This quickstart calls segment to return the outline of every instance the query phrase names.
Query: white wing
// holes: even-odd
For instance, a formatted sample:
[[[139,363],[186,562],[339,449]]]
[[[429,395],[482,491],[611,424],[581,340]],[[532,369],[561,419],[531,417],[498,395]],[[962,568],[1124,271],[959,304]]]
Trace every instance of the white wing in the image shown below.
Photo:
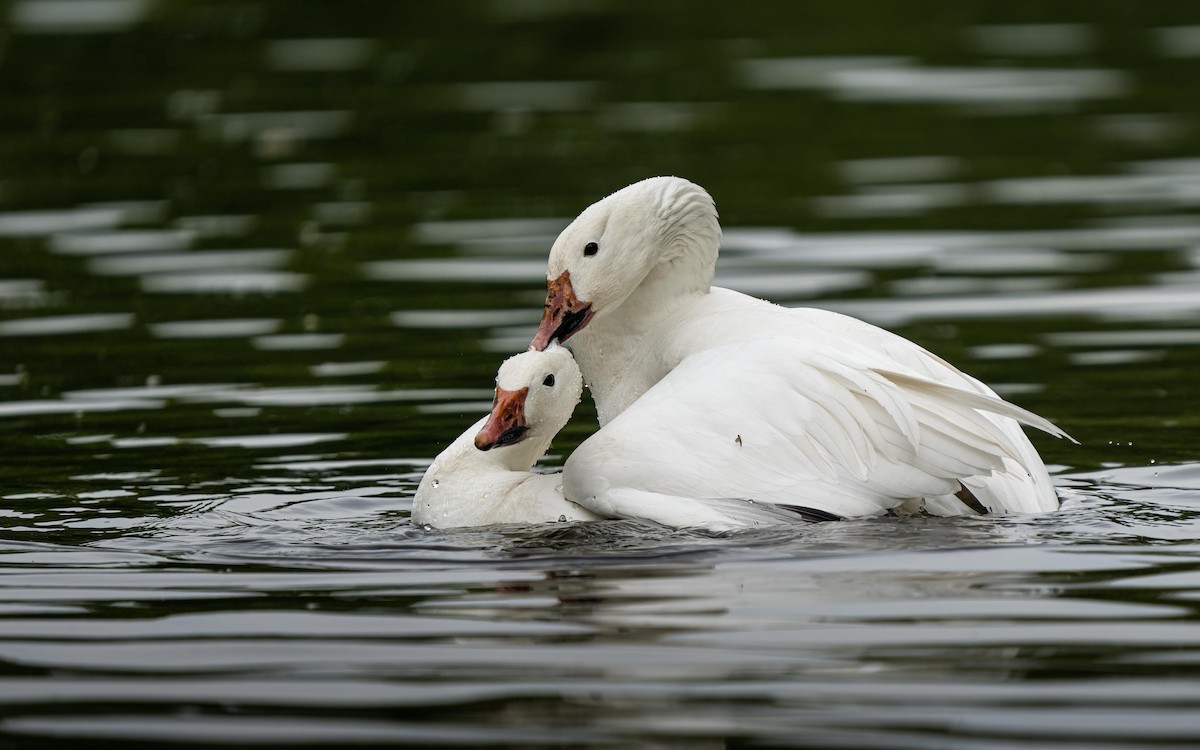
[[[790,338],[763,338],[720,346],[692,354],[593,437],[583,443],[567,462],[564,478],[569,497],[603,515],[645,517],[675,526],[703,526],[716,529],[780,521],[781,507],[796,506],[843,517],[875,516],[912,498],[959,506],[953,495],[971,480],[1021,469],[1023,433],[1016,441],[1002,423],[1013,419],[1061,435],[1051,423],[994,396],[937,383],[912,372],[874,367],[852,346],[818,347]],[[989,413],[1005,417],[999,423]]]

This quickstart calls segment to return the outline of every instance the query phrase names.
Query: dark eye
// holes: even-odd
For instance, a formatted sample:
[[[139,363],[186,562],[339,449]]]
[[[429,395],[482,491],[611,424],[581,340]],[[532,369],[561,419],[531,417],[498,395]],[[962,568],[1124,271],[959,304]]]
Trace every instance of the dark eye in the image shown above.
[[[599,249],[598,243],[594,242],[590,242],[585,245],[584,251],[584,255],[588,257],[594,256],[598,253]]]
[[[543,381],[543,385],[549,387],[553,387],[555,384],[555,379],[553,374],[547,374]]]

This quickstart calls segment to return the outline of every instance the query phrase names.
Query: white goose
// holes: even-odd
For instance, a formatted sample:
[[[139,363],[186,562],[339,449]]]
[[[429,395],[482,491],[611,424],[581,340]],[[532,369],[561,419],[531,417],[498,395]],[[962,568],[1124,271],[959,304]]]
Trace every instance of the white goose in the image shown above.
[[[563,475],[531,475],[555,481],[552,510],[528,515],[504,511],[503,519],[554,520],[564,485],[567,501],[579,499],[600,515],[645,518],[676,526],[718,530],[881,513],[897,504],[897,498],[936,497],[957,487],[958,475],[989,472],[1000,462],[968,434],[1004,439],[984,413],[1001,414],[1053,430],[1046,421],[1002,400],[902,374],[855,368],[790,340],[767,337],[694,354],[578,448],[567,461]],[[578,386],[540,401],[526,397],[529,390],[582,381],[577,367],[565,348],[553,345],[543,352],[528,351],[504,363],[500,380],[514,389],[499,387],[493,411],[472,442],[477,450],[507,452],[532,435],[548,441],[547,431],[564,424],[578,398]],[[762,366],[748,399],[771,400],[770,408],[803,413],[804,428],[785,435],[743,417],[742,372],[723,363],[730,357]],[[498,516],[490,504],[491,492],[461,483],[472,476],[460,464],[431,469],[431,476],[460,481],[452,497],[455,510],[483,512],[490,523]],[[519,466],[525,469],[545,446],[532,446]],[[484,471],[489,487],[508,473],[489,468]],[[959,403],[960,410],[946,413],[941,403]],[[461,525],[475,524],[476,516],[463,515]],[[514,478],[525,488],[529,473]]]
[[[568,350],[553,345],[546,352],[517,355],[504,362],[498,372],[493,412],[476,422],[431,463],[417,488],[411,519],[413,523],[441,528],[503,524],[527,524],[557,521],[597,520],[598,516],[564,498],[562,474],[531,473],[532,466],[547,450],[552,439],[567,422],[582,394],[582,377]]]
[[[747,524],[739,519],[746,502],[810,508],[843,518],[874,515],[901,505],[943,515],[978,512],[1043,512],[1058,508],[1058,499],[1042,461],[1016,420],[1064,438],[1068,436],[1045,420],[1000,400],[987,386],[910,341],[859,320],[819,309],[789,309],[711,285],[721,234],[714,202],[700,186],[676,177],[658,177],[633,184],[588,207],[557,239],[549,257],[547,303],[532,349],[568,341],[595,399],[602,430],[571,456],[564,471],[567,496],[601,515],[650,518],[672,526],[732,527]],[[637,433],[651,425],[674,438],[682,452],[662,450]],[[619,449],[624,444],[651,448],[638,456]],[[636,401],[642,417],[621,419]]]

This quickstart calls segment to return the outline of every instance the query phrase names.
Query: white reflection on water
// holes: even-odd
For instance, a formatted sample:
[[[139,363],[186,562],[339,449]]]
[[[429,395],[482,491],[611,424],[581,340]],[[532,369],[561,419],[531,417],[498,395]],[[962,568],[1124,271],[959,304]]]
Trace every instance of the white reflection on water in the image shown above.
[[[796,269],[766,264],[756,267],[740,267],[736,264],[725,264],[719,268],[714,280],[714,284],[755,296],[772,298],[777,301],[801,299],[862,288],[869,285],[873,277],[869,271]]]
[[[348,377],[373,374],[380,372],[387,366],[387,362],[380,360],[344,362],[326,362],[311,366],[310,371],[314,377]]]
[[[18,32],[44,34],[80,34],[111,33],[123,31],[147,18],[153,6],[152,0],[19,0],[12,8],[11,20]]]
[[[51,238],[49,244],[51,251],[66,255],[101,255],[127,253],[176,252],[190,248],[195,238],[194,233],[180,229],[144,229],[103,232],[56,232]]]
[[[168,272],[179,273],[216,270],[227,271],[234,269],[269,269],[285,265],[293,253],[290,249],[247,249],[243,250],[210,250],[182,253],[126,255],[90,259],[88,266],[90,271],[102,275],[132,275],[155,274]]]
[[[420,404],[416,406],[416,412],[424,414],[448,414],[464,416],[471,415],[483,416],[491,410],[493,402],[486,400],[478,400],[474,401],[455,401],[438,403]]]
[[[715,105],[707,105],[676,102],[626,102],[606,105],[601,112],[601,121],[604,127],[609,130],[655,133],[679,132],[689,130],[697,126],[705,116],[716,110]]]
[[[1152,329],[1058,332],[1046,334],[1044,338],[1050,345],[1064,347],[1093,347],[1184,346],[1200,345],[1200,329]]]
[[[861,218],[885,216],[914,216],[941,209],[959,206],[974,202],[975,186],[956,184],[898,184],[861,187],[854,195],[823,196],[812,199],[815,214],[820,216],[834,218]]]
[[[376,51],[376,43],[374,39],[352,38],[290,39],[267,41],[266,46],[267,65],[272,69],[282,71],[336,71],[351,70],[366,66]]]
[[[1158,148],[1174,144],[1187,135],[1190,130],[1190,124],[1184,116],[1152,113],[1096,115],[1094,119],[1094,128],[1096,132],[1112,140],[1141,145],[1152,145]]]
[[[1073,352],[1067,355],[1068,361],[1075,365],[1088,366],[1123,365],[1138,363],[1154,362],[1162,359],[1166,354],[1165,350],[1132,349],[1128,350],[1111,349],[1103,351]]]
[[[173,400],[185,403],[226,403],[257,407],[268,406],[302,407],[372,403],[444,401],[454,399],[491,399],[491,389],[423,389],[383,390],[373,384],[351,384],[290,387],[260,387],[239,383],[192,383],[128,388],[104,388],[67,391],[62,394],[64,400],[45,403],[62,404],[61,411],[72,411],[93,403],[114,403]],[[15,406],[24,403],[44,403],[39,402],[9,402]]]
[[[385,281],[437,281],[460,282],[515,283],[533,286],[545,284],[546,260],[471,258],[447,258],[441,259],[375,261],[362,264],[363,274],[371,279]]]
[[[120,330],[130,328],[133,324],[135,316],[131,313],[110,313],[108,314],[86,314],[16,319],[0,321],[0,336],[48,336]]]
[[[55,400],[40,400],[0,402],[0,417],[12,417],[38,415],[71,414],[84,414],[94,412],[119,412],[160,409],[165,406],[165,401],[148,398],[141,399],[98,399],[83,401]]]
[[[62,302],[65,298],[65,294],[48,292],[45,288],[45,282],[39,279],[0,279],[0,309],[25,309],[45,307]]]
[[[335,202],[320,202],[313,205],[313,217],[323,225],[344,226],[359,226],[367,223],[372,213],[372,204],[365,201],[337,201]]]
[[[272,165],[263,169],[263,186],[269,189],[296,190],[307,190],[325,187],[333,181],[337,174],[337,165],[330,163],[291,163]]]
[[[367,384],[357,385],[328,385],[288,388],[282,387],[222,390],[218,389],[186,395],[184,400],[206,402],[225,402],[256,406],[288,406],[297,407],[369,403],[386,400],[386,395],[378,390],[377,386]]]
[[[1123,251],[1177,249],[1187,244],[1200,241],[1200,221],[1190,216],[1176,223],[1163,218],[1155,218],[1144,222],[1129,220],[1103,227],[1060,230],[1048,230],[1005,233],[991,233],[993,240],[1008,238],[1015,244],[1043,245],[1069,250],[1104,250]],[[973,240],[981,247],[996,246],[988,240],[989,233],[978,233]]]
[[[898,157],[846,160],[836,162],[834,167],[841,179],[852,184],[904,182],[942,180],[960,173],[965,168],[965,160],[955,157],[930,155],[926,156]]]
[[[1020,273],[1024,274],[1045,273],[1078,274],[1098,271],[1112,265],[1115,259],[1102,254],[1067,253],[1059,250],[1040,248],[995,248],[985,252],[959,252],[942,254],[933,259],[932,267],[943,272],[996,273]]]
[[[980,297],[976,295],[912,299],[889,299],[822,301],[822,306],[884,325],[900,325],[922,320],[952,320],[957,318],[1022,317],[1066,315],[1080,315],[1110,320],[1169,320],[1188,319],[1200,313],[1200,290],[1189,288],[1116,287],[1112,288],[1070,290],[1041,294],[1010,294]]]
[[[394,326],[405,328],[430,329],[452,329],[493,327],[523,324],[535,326],[540,318],[540,313],[537,309],[474,310],[409,310],[392,312],[389,317]]]
[[[155,478],[162,474],[159,470],[145,471],[105,472],[103,473],[71,476],[71,480],[84,481],[132,481],[147,480]]]
[[[224,392],[249,387],[245,384],[197,383],[168,385],[152,385],[144,387],[90,389],[66,391],[62,394],[63,398],[73,402],[83,401],[133,399],[174,399],[218,392]]]
[[[159,224],[167,220],[172,207],[169,201],[163,200],[107,200],[85,204],[82,208],[91,208],[105,210],[115,210],[120,212],[121,222],[125,224]],[[69,228],[64,231],[75,231]]]
[[[871,184],[859,174],[849,181],[859,183],[856,192],[849,195],[822,196],[812,199],[817,215],[836,218],[858,218],[918,215],[949,207],[991,203],[1020,205],[1081,204],[1101,206],[1132,205],[1142,208],[1187,209],[1200,204],[1200,159],[1172,159],[1128,163],[1123,165],[1128,174],[1019,177],[973,183],[945,183]],[[883,175],[903,173],[906,167],[886,165],[882,170],[872,166],[867,172],[878,171]]]
[[[480,346],[484,351],[505,356],[510,356],[514,353],[527,349],[537,330],[537,322],[535,321],[527,325],[495,328],[490,331],[485,339],[480,342]]]
[[[345,433],[274,433],[270,434],[226,435],[212,437],[190,438],[181,438],[167,435],[157,436],[113,437],[107,441],[112,447],[120,449],[137,449],[156,448],[186,445],[196,445],[214,448],[235,448],[258,449],[292,448],[345,440],[349,435]]]
[[[223,408],[213,408],[213,415],[220,418],[239,419],[246,419],[258,417],[262,413],[262,409],[257,407],[227,407]]]
[[[64,441],[67,445],[91,445],[99,443],[105,443],[111,440],[115,436],[110,433],[103,433],[101,434],[87,434],[67,436]]]
[[[355,468],[410,466],[414,463],[414,459],[371,458],[373,459],[319,459],[303,460],[281,459],[267,459],[256,468],[278,471],[284,470],[300,472],[327,472]],[[424,459],[420,461],[427,465],[431,459]]]
[[[140,278],[140,286],[145,292],[181,294],[210,293],[226,293],[234,295],[257,294],[268,294],[301,291],[308,285],[308,275],[291,272],[242,270],[238,271],[220,271],[185,273],[163,273],[144,275]]]
[[[305,333],[303,334],[283,334],[259,336],[253,339],[252,344],[254,348],[265,351],[296,351],[330,349],[341,347],[344,343],[346,336],[340,333]]]
[[[239,237],[251,233],[258,221],[257,217],[250,215],[202,215],[182,216],[173,221],[177,227],[194,233],[197,238],[206,239]]]
[[[169,436],[155,436],[153,437],[133,437],[115,438],[109,441],[112,447],[120,449],[141,449],[152,448],[171,447],[183,444],[184,441],[178,438]]]
[[[243,112],[239,113],[197,113],[202,133],[212,138],[232,143],[265,138],[276,138],[283,134],[295,141],[334,138],[345,134],[354,122],[355,113],[343,110],[320,111]]]
[[[1173,157],[1175,158],[1152,159],[1128,162],[1124,165],[1134,173],[1165,176],[1188,177],[1194,181],[1200,179],[1200,158],[1194,157]]]
[[[958,103],[1000,109],[999,111],[1058,110],[1084,100],[1115,97],[1124,94],[1128,86],[1126,74],[1115,70],[995,68],[912,68],[908,69],[846,70],[834,73],[827,84],[836,97],[853,101]],[[1005,108],[1007,105],[1025,105],[1019,108]]]
[[[1004,343],[1006,344],[997,344],[981,345],[970,347],[969,351],[972,357],[982,360],[1000,360],[1023,359],[1035,357],[1043,351],[1042,347],[1031,344]]]
[[[258,406],[281,406],[304,407],[327,405],[348,405],[369,403],[438,401],[455,398],[491,399],[491,391],[486,389],[435,389],[379,390],[377,386],[366,384],[326,385],[290,388],[285,387],[229,390],[215,390],[206,392],[187,394],[184,400],[227,402]]]
[[[1158,174],[1015,178],[987,182],[979,186],[986,200],[998,203],[1022,204],[1077,203],[1101,205],[1118,204],[1139,204],[1163,208],[1176,208],[1200,205],[1200,171]]]
[[[962,294],[983,295],[1003,295],[1050,291],[1062,287],[1065,282],[1058,279],[1039,277],[984,277],[939,275],[935,276],[906,278],[888,282],[887,287],[889,291],[901,296],[929,296]]]
[[[718,268],[728,262],[731,254],[750,254],[757,258],[777,261],[798,267],[811,266],[887,268],[897,266],[918,265],[939,254],[949,242],[948,237],[936,233],[924,234],[883,234],[865,233],[832,235],[804,234],[786,228],[763,228],[731,227],[723,231],[722,242],[723,259],[718,262]]]
[[[216,448],[227,447],[233,447],[257,449],[276,448],[288,448],[312,445],[320,443],[344,440],[349,436],[345,433],[302,433],[290,434],[276,433],[261,435],[230,435],[206,438],[197,438],[190,441],[198,444]]]
[[[174,120],[197,121],[202,117],[216,112],[221,103],[222,97],[221,92],[213,89],[200,89],[188,88],[174,91],[167,96],[165,106],[167,116]]]
[[[835,97],[851,101],[945,103],[968,104],[1002,111],[1057,110],[1089,99],[1117,97],[1128,90],[1127,75],[1117,70],[1034,68],[929,68],[917,66],[912,58],[829,58],[772,58],[743,60],[741,68],[748,87],[762,89],[819,89],[828,91]]]
[[[1157,41],[1163,53],[1167,56],[1181,58],[1200,57],[1200,25],[1163,28],[1156,30]]]
[[[7,212],[0,212],[0,237],[22,237],[45,236],[61,232],[80,231],[97,231],[111,229],[125,220],[125,210],[116,206],[100,207],[86,206],[74,209]]]
[[[282,319],[224,319],[176,321],[153,324],[148,326],[155,337],[165,339],[230,338],[242,338],[273,333],[281,327]]]
[[[1006,251],[1012,248],[1048,248],[1062,250],[1132,251],[1143,250],[1178,250],[1200,241],[1200,221],[1193,217],[1183,217],[1180,222],[1172,222],[1156,218],[1146,221],[1088,228],[1015,231],[929,231],[802,233],[782,228],[729,228],[723,234],[723,250],[778,253],[772,257],[793,257],[798,264],[814,258],[833,263],[844,254],[852,254],[850,263],[889,267],[897,257],[907,263],[932,257],[947,251]]]
[[[1200,270],[1192,271],[1169,272],[1155,275],[1154,280],[1163,285],[1178,286],[1189,286],[1197,289],[1200,294]]]
[[[415,242],[430,244],[457,244],[475,241],[509,240],[534,242],[539,238],[555,238],[569,223],[570,219],[552,218],[520,218],[516,219],[435,221],[417,222],[411,229],[412,237]],[[540,249],[545,253],[549,246],[545,245]]]
[[[789,89],[822,88],[829,86],[834,74],[841,71],[886,69],[912,66],[913,58],[896,56],[823,56],[818,57],[768,58],[743,60],[739,67],[748,87],[760,89]]]

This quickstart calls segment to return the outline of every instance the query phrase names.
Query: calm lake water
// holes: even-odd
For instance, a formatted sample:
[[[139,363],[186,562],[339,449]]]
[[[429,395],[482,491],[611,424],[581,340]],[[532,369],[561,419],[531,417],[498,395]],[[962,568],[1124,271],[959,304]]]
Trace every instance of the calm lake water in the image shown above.
[[[581,747],[1125,748],[1200,745],[1200,97],[1200,10],[1194,2],[642,3],[501,0],[437,3],[16,0],[0,10],[0,746],[122,747],[212,744]],[[584,206],[629,182],[664,172],[685,175],[713,192],[727,229],[717,282],[789,305],[818,305],[864,317],[913,338],[1071,432],[1081,447],[1035,435],[1065,500],[1061,512],[1040,517],[869,520],[709,537],[628,522],[438,532],[410,524],[411,494],[431,458],[486,410],[498,362],[527,345],[541,310],[545,258],[555,234]],[[585,402],[545,463],[556,466],[595,425]]]

